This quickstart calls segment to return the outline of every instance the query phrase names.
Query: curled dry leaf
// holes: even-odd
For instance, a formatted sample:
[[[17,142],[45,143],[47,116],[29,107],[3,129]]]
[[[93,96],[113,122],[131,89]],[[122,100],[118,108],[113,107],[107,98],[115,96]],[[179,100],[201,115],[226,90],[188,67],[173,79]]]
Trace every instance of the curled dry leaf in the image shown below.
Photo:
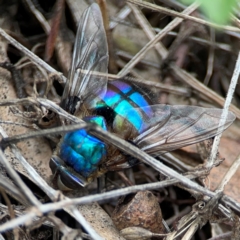
[[[157,233],[163,233],[162,217],[162,213],[158,202],[156,197],[149,191],[141,191],[136,194],[133,198],[129,200],[129,196],[121,200],[116,208],[113,213],[112,218],[116,227],[120,230],[129,227],[139,227],[144,228],[152,232]]]

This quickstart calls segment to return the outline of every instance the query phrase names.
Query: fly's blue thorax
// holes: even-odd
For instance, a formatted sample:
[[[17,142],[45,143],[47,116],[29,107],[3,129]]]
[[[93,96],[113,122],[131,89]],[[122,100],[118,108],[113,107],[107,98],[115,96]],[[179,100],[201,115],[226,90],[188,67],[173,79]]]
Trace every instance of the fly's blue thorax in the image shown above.
[[[68,133],[64,135],[59,148],[59,156],[66,164],[74,169],[77,173],[81,174],[85,178],[89,177],[92,173],[96,171],[99,164],[106,156],[107,153],[106,146],[102,141],[91,135],[87,133],[86,129],[81,129],[76,131]],[[85,121],[97,124],[105,130],[107,130],[106,124],[104,118],[101,116],[91,116],[83,118]]]
[[[104,116],[108,124],[113,127],[113,131],[117,128],[117,132],[126,131],[126,125],[130,125],[134,127],[136,132],[141,133],[145,128],[145,124],[146,120],[151,118],[152,114],[152,110],[150,106],[151,100],[146,96],[143,93],[140,89],[127,83],[127,82],[119,80],[109,82],[107,90],[105,96],[100,98],[94,108],[95,108],[94,112],[95,114]]]

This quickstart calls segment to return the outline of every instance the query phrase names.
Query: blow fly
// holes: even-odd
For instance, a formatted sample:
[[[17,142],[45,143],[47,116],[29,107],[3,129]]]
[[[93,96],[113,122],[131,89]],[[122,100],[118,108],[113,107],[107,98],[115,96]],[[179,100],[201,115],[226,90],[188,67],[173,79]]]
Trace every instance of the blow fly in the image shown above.
[[[106,37],[100,10],[98,5],[94,3],[83,12],[77,32],[73,54],[73,58],[68,80],[64,89],[61,104],[62,108],[70,113],[83,118],[84,121],[94,123],[126,140],[131,142],[135,145],[149,154],[155,157],[163,153],[210,138],[220,133],[218,130],[218,125],[222,110],[213,108],[211,109],[193,106],[174,106],[159,104],[155,106],[152,99],[139,86],[131,84],[126,81],[121,80],[107,81],[108,55],[108,49]],[[54,174],[58,173],[59,178],[64,185],[71,189],[86,185],[94,179],[108,171],[113,171],[129,167],[132,165],[127,156],[115,147],[106,144],[92,135],[88,134],[85,128],[65,134],[50,161],[50,166]],[[223,127],[225,129],[234,121],[235,117],[233,113],[229,112],[226,123]],[[97,72],[106,73],[99,76],[92,73]]]

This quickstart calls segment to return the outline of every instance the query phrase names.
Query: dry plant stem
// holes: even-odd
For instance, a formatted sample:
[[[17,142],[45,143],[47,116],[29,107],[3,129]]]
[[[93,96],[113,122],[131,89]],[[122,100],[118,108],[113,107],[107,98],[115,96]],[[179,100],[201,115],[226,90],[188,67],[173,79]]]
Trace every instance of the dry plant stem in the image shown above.
[[[220,192],[216,194],[207,202],[205,202],[201,201],[195,204],[193,209],[192,212],[185,216],[180,220],[178,228],[180,228],[174,232],[169,234],[170,237],[166,240],[174,239],[178,236],[185,232],[186,232],[182,238],[183,239],[187,240],[192,239],[192,238],[199,227],[201,227],[206,224],[206,222],[210,220],[212,216],[214,209],[218,204],[218,202],[222,195],[222,192]]]
[[[34,5],[31,0],[24,0],[30,9],[31,11],[34,15],[41,25],[45,32],[46,33],[48,34],[49,33],[51,28],[50,27],[49,23],[47,22],[45,18],[40,11],[38,11]]]
[[[54,73],[61,75],[61,76],[64,82],[66,82],[66,78],[63,76],[62,75],[63,74],[57,71],[41,59],[34,54],[29,50],[22,45],[10,36],[1,28],[0,29],[0,35],[3,37],[10,43],[15,47],[25,54],[30,60],[38,65],[39,65],[45,69],[49,72]]]
[[[146,80],[142,81],[141,79],[133,78],[131,78],[127,77],[123,79],[126,79],[128,81],[145,85],[151,87],[155,87],[160,89],[169,93],[178,94],[182,95],[183,93],[186,96],[190,94],[190,91],[188,89],[179,87],[167,86],[165,84],[157,83],[150,81]],[[108,74],[108,80],[114,80],[119,79],[119,77],[118,75]],[[101,75],[101,73],[98,73],[98,75]],[[82,70],[83,72],[85,71],[83,70]]]
[[[97,0],[97,2],[100,7],[104,24],[104,26],[107,38],[108,50],[109,58],[108,67],[109,71],[113,73],[117,73],[116,56],[116,54],[114,50],[113,43],[112,33],[109,27],[109,15],[108,13],[106,0]]]
[[[15,214],[18,218],[18,216],[22,216],[26,213],[24,208],[23,210],[21,210],[23,209],[19,210],[15,208],[14,211]],[[8,210],[7,206],[4,205],[0,203],[0,208],[1,212],[7,212]],[[45,226],[52,227],[54,226],[51,222],[47,221],[43,221],[45,222],[43,223]],[[40,218],[38,217],[34,219],[32,220],[34,221],[40,221]]]
[[[145,65],[156,69],[159,70],[159,64],[154,62],[152,62],[148,60],[142,59],[139,63],[143,64]],[[132,60],[133,55],[124,51],[119,50],[116,52],[117,56],[118,56],[122,57],[129,61],[131,58]],[[125,64],[121,64],[124,65],[125,67]]]
[[[235,27],[229,26],[219,25],[202,19],[187,15],[186,16],[184,12],[181,13],[165,8],[148,2],[140,0],[128,0],[126,1],[137,5],[143,7],[150,9],[154,11],[158,11],[166,14],[167,15],[168,15],[181,18],[185,20],[191,20],[197,23],[212,27],[217,28],[223,30],[236,32],[240,33],[240,29]]]
[[[178,225],[178,230],[176,230],[172,232],[167,236],[166,240],[173,240],[175,239],[182,234],[188,230],[186,229],[189,229],[192,224],[193,227],[193,223],[198,215],[197,212],[193,212],[192,214],[192,212],[187,215],[182,217],[180,224],[183,224],[179,226]],[[181,222],[184,221],[184,223]]]
[[[227,232],[222,234],[221,234],[214,237],[207,239],[210,240],[222,240],[231,239],[230,236],[231,238],[232,232]]]
[[[0,190],[3,200],[4,198],[5,203],[6,203],[10,218],[13,219],[15,218],[15,213],[13,209],[13,207],[7,195],[8,194],[6,194],[4,189],[0,188]]]
[[[11,219],[15,219],[16,215],[15,217],[15,211],[14,213],[13,207],[4,189],[0,188],[0,191],[2,196],[4,200],[7,205],[9,215]],[[13,228],[14,239],[17,240],[19,239],[19,228],[15,228],[14,230]]]
[[[61,231],[63,234],[63,239],[65,235],[65,238],[67,234],[68,235],[75,231],[78,231],[76,230],[75,230],[71,228],[70,228],[65,224],[62,222],[62,220],[52,215],[49,215],[48,218],[50,221],[54,223],[54,225],[58,226]]]
[[[131,61],[127,63],[125,67],[117,74],[121,77],[122,77],[128,73],[145,55],[149,50],[155,46],[155,44],[159,42],[167,33],[180,24],[183,20],[179,18],[176,18],[168,24],[165,28],[163,28],[161,32],[160,32],[149,42],[135,55]],[[196,4],[193,4],[187,8],[182,12],[185,14],[191,14],[195,9],[196,11],[197,6]],[[167,51],[165,48],[162,53],[162,57],[166,56],[167,55]]]
[[[58,226],[59,230],[61,229],[61,233],[62,231],[63,235],[62,239],[66,238],[68,236],[73,236],[72,235],[75,237],[73,238],[68,237],[70,238],[68,239],[74,239],[79,235],[81,231],[79,230],[68,227],[65,223],[63,223],[61,219],[56,217],[52,215],[49,215],[48,218],[51,221],[57,226]]]
[[[29,206],[30,204],[28,200],[26,198],[18,189],[10,180],[3,176],[0,176],[0,187],[4,189],[6,192],[6,193],[19,202],[23,205],[25,206]]]
[[[8,138],[2,140],[2,146],[4,146],[4,147],[10,143],[16,143],[23,140],[36,137],[48,137],[48,136],[67,133],[67,132],[76,130],[84,128],[87,130],[89,129],[89,125],[87,123],[83,122],[81,123],[76,124],[78,125],[64,126],[56,128],[48,129],[43,130],[29,133],[12,137],[8,137]]]
[[[226,99],[223,110],[220,120],[219,125],[220,126],[226,122],[226,120],[231,102],[232,99],[235,91],[236,85],[237,85],[240,73],[240,53],[239,51],[238,57],[233,74],[229,87]],[[215,137],[213,144],[212,150],[207,162],[206,167],[207,168],[211,168],[216,158],[220,141],[222,134],[222,133]],[[220,133],[222,129],[223,130],[221,127],[219,127]]]
[[[57,4],[56,5],[55,9],[58,9],[54,19],[51,21],[52,26],[51,28],[49,24],[42,14],[37,10],[31,0],[25,0],[32,13],[36,18],[39,22],[48,37],[45,49],[44,59],[48,62],[51,57],[55,46],[57,55],[59,56],[59,53],[61,49],[60,44],[61,46],[62,40],[61,42],[61,37],[58,37],[59,23],[60,19],[61,21],[61,17],[62,9],[64,4],[64,0],[59,0]],[[60,57],[59,64],[61,65],[62,63],[61,59]],[[63,71],[66,72],[64,67],[62,66]],[[66,56],[68,52],[68,49],[66,49]]]
[[[240,165],[240,154],[238,157],[231,166],[226,173],[218,186],[216,190],[217,191],[223,191],[225,186],[230,180],[235,173],[238,169]]]
[[[133,239],[131,240],[138,239],[145,240],[154,238],[158,238],[157,237],[162,239],[164,237],[168,235],[166,234],[160,234],[154,233],[146,229],[139,227],[129,227],[122,229],[120,232],[123,237],[127,239]]]
[[[192,207],[188,206],[187,207],[183,209],[183,210],[178,213],[178,215],[175,215],[170,218],[166,220],[166,222],[168,226],[174,224],[178,220],[190,212],[191,212],[191,208]]]
[[[168,6],[170,8],[177,9],[182,10],[180,9],[185,9],[186,6],[181,3],[181,2],[173,0],[159,0],[158,2],[164,3],[163,4]]]
[[[232,19],[236,25],[240,28],[240,18],[239,20],[236,16],[232,15],[232,17],[231,15]]]
[[[64,8],[64,4],[65,0],[58,0],[55,5],[54,9],[54,13],[51,22],[51,29],[49,33],[48,34],[47,41],[46,41],[44,57],[45,61],[49,62],[53,54],[54,48],[54,46],[56,46],[59,33],[60,24]]]
[[[131,72],[130,72],[133,77],[139,79],[140,81],[144,81],[144,80],[138,72],[133,69],[132,68]],[[116,61],[119,67],[122,68],[125,66],[125,62],[123,60],[119,59]]]
[[[188,38],[203,45],[210,46],[214,47],[215,49],[218,48],[225,51],[229,52],[234,53],[232,47],[228,44],[223,43],[219,42],[212,42],[208,40],[202,38],[191,36]],[[171,31],[167,33],[169,34],[168,35],[174,36],[176,37],[178,33],[176,32]],[[157,28],[153,28],[156,33],[159,33],[162,29]]]
[[[182,238],[182,240],[188,240],[192,239],[193,236],[198,229],[199,227],[199,225],[195,223],[196,224],[192,224],[189,229],[186,233]]]
[[[115,19],[120,21],[123,20],[130,14],[131,10],[126,4],[120,11]],[[119,23],[115,21],[111,21],[109,25],[110,30],[113,30],[118,24]]]
[[[153,40],[155,36],[155,32],[153,30],[151,26],[144,15],[143,14],[139,9],[138,7],[132,4],[128,4],[132,10],[136,19],[143,30],[147,36],[150,40]],[[165,48],[159,41],[155,46],[154,46],[158,54],[163,58],[167,57],[167,52],[166,54]],[[166,55],[164,57],[162,53],[165,53]]]
[[[168,152],[161,156],[161,157],[164,161],[165,162],[169,163],[170,164],[174,164],[175,169],[177,169],[177,171],[182,172],[190,172],[194,170],[194,168],[190,166],[188,166],[185,164],[180,160],[172,154]]]
[[[208,88],[196,79],[190,74],[177,66],[175,64],[171,64],[170,66],[170,70],[172,70],[173,74],[174,74],[179,78],[190,86],[197,90],[200,93],[198,94],[202,94],[205,96],[210,100],[216,103],[220,106],[223,106],[225,101],[225,99],[220,96],[216,93],[210,89]],[[240,119],[240,110],[235,106],[231,104],[230,106],[230,110],[234,112],[237,118]]]
[[[30,176],[33,180],[43,191],[47,189],[48,189],[48,195],[51,195],[52,198],[55,195],[57,195],[55,190],[51,189],[42,178],[38,175],[33,167],[29,165],[27,161],[23,158],[21,154],[17,148],[14,144],[10,144],[11,149],[17,158],[23,166],[27,171]],[[19,187],[25,197],[25,193],[28,199],[33,205],[37,205],[39,204],[38,199],[36,202],[36,199],[30,190],[30,193],[28,194],[29,191],[19,186]],[[5,158],[2,152],[2,150],[0,150],[1,156],[0,154],[1,160],[1,161],[6,160],[4,161],[8,163],[4,165],[8,167],[7,170],[12,171],[14,171],[13,170],[11,166]],[[2,138],[6,138],[8,137],[4,130],[3,130],[1,126],[0,127],[0,134],[4,137]],[[16,183],[20,184],[22,182],[21,178],[19,181],[19,176],[17,175],[18,178],[14,178],[14,179]]]
[[[214,49],[215,51],[214,45],[212,44],[210,46],[208,59],[207,70],[207,71],[204,81],[203,81],[205,85],[208,85],[210,79],[212,75],[214,62]],[[210,39],[212,43],[214,43],[215,41],[215,29],[211,28],[210,29]]]
[[[31,204],[35,206],[39,206],[41,204],[26,185],[24,183],[22,180],[11,166],[10,164],[5,157],[4,154],[0,148],[0,160],[3,165],[6,169],[6,170],[10,176],[17,185],[19,189],[22,193],[28,200]],[[6,134],[5,136],[2,137],[6,137]]]

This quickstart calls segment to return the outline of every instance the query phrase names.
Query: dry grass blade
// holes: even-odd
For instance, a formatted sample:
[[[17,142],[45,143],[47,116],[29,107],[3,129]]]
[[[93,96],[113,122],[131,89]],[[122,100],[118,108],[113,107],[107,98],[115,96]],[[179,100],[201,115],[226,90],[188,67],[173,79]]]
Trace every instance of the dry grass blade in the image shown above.
[[[229,89],[225,102],[221,118],[219,125],[220,127],[226,121],[230,105],[237,85],[240,74],[240,53],[239,51],[238,57],[231,81],[229,88]],[[221,136],[223,135],[221,134],[219,134],[214,140],[214,141],[211,153],[209,157],[208,162],[206,166],[207,167],[211,168],[213,164],[217,154]]]

